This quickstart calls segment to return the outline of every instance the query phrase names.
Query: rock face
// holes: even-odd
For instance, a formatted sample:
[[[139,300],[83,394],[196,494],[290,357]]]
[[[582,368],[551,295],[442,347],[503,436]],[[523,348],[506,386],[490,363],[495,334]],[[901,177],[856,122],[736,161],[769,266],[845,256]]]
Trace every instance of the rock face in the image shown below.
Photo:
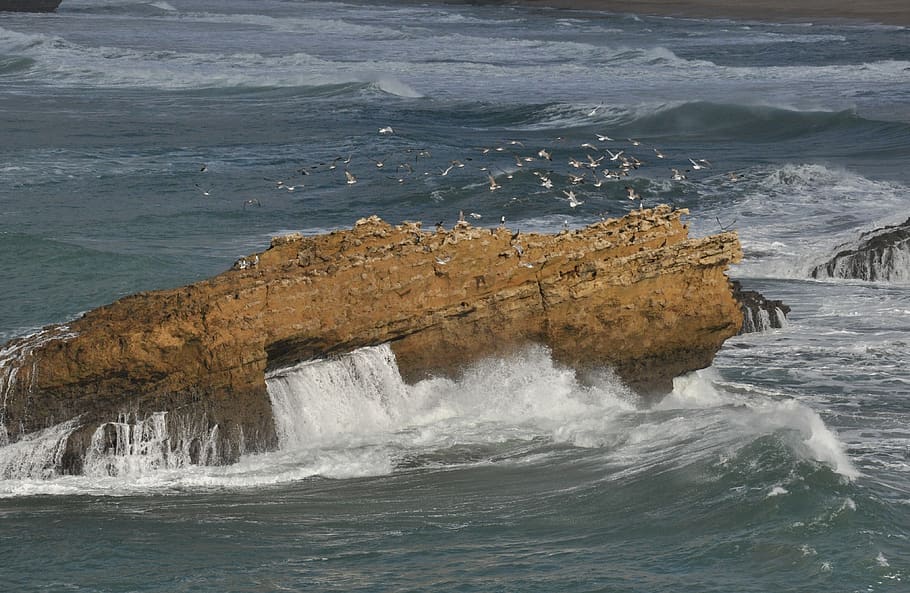
[[[862,234],[855,246],[842,246],[836,255],[823,264],[810,271],[813,278],[834,278],[855,279],[869,281],[910,281],[910,219],[901,224],[884,228]]]
[[[234,268],[211,279],[177,289],[137,294],[97,309],[64,326],[52,326],[35,335],[10,342],[0,350],[0,443],[13,443],[47,427],[69,420],[67,438],[59,442],[54,471],[81,472],[87,457],[125,448],[123,426],[138,418],[153,416],[168,434],[165,453],[193,463],[228,463],[244,452],[274,449],[278,444],[264,375],[269,370],[389,342],[403,377],[411,382],[430,375],[457,374],[462,366],[484,356],[506,354],[531,342],[547,344],[556,360],[581,371],[611,366],[630,386],[647,395],[668,392],[673,376],[709,365],[722,342],[739,331],[743,318],[724,270],[742,257],[735,232],[692,240],[680,218],[686,211],[663,206],[554,235],[523,234],[505,229],[474,228],[463,222],[451,230],[424,231],[414,222],[392,227],[375,217],[359,220],[353,229],[312,237],[293,235],[274,239],[269,249],[238,261]]]
[[[787,316],[790,312],[790,307],[779,300],[768,299],[758,292],[753,290],[743,290],[741,283],[737,281],[731,281],[734,292],[734,297],[740,304],[743,317],[743,322],[739,334],[760,332],[769,330],[773,328],[783,328],[787,322]]]

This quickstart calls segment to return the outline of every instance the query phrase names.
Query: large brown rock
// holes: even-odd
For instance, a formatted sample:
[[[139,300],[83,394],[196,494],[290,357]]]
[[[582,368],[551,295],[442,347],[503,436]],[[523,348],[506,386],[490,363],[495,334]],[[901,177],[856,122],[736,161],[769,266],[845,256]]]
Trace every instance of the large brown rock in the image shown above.
[[[65,326],[51,326],[37,335],[10,342],[0,350],[0,444],[73,417],[80,417],[59,460],[63,471],[79,472],[94,433],[96,447],[116,447],[116,435],[95,434],[98,426],[123,414],[144,415],[166,410],[172,437],[169,446],[188,454],[193,462],[229,462],[245,451],[269,450],[278,445],[264,375],[270,369],[390,342],[405,380],[413,381],[429,375],[458,373],[462,366],[482,357],[507,353],[532,341],[548,345],[557,361],[581,370],[609,367],[641,394],[668,392],[673,376],[709,365],[722,342],[739,331],[743,319],[724,270],[742,256],[735,232],[692,240],[679,217],[687,212],[663,206],[554,235],[514,233],[507,229],[474,228],[463,222],[451,230],[424,231],[417,223],[392,226],[374,217],[358,221],[353,229],[312,237],[277,237],[267,251],[239,260],[234,268],[211,279],[177,289],[136,294],[90,312]]]

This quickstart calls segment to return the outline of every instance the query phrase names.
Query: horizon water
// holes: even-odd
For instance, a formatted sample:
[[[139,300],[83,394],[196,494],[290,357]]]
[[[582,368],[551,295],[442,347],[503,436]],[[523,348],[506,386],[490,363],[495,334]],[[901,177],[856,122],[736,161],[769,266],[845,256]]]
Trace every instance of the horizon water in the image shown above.
[[[554,233],[661,203],[687,209],[691,235],[704,236],[729,227],[738,231],[746,257],[728,275],[792,308],[785,327],[728,339],[711,367],[679,378],[662,402],[646,406],[608,370],[584,383],[537,345],[507,358],[477,361],[458,378],[403,383],[387,345],[276,371],[266,377],[281,448],[225,466],[193,465],[187,452],[163,455],[169,438],[163,413],[109,419],[124,446],[112,455],[89,454],[84,476],[57,475],[51,462],[75,424],[67,421],[0,449],[0,581],[12,591],[149,592],[212,591],[903,592],[910,582],[910,250],[894,260],[880,282],[810,278],[811,270],[868,231],[910,218],[910,34],[902,27],[840,24],[775,24],[495,6],[359,2],[66,0],[55,15],[0,14],[0,247],[8,259],[0,289],[0,345],[134,292],[178,286],[217,274],[280,234],[349,228],[363,215],[452,226],[463,211],[475,225]],[[602,156],[601,172],[620,150],[642,162],[628,177],[572,184],[570,159]],[[627,200],[626,185],[640,193],[642,202]],[[686,179],[672,180],[671,169],[687,170]]]

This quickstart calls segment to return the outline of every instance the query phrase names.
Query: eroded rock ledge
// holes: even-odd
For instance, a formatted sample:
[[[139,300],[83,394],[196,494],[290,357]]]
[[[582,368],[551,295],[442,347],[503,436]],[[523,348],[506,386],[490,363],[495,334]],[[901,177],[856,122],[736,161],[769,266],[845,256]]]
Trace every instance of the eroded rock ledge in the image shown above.
[[[169,446],[200,458],[205,447],[207,462],[231,462],[243,451],[269,450],[278,445],[264,378],[267,370],[382,343],[390,342],[405,380],[413,381],[431,374],[455,374],[465,364],[482,357],[507,353],[531,341],[548,345],[557,361],[583,371],[609,366],[632,387],[646,395],[667,392],[674,376],[709,365],[722,342],[739,331],[743,318],[724,270],[742,257],[735,232],[693,239],[679,217],[687,212],[662,206],[555,235],[524,234],[505,229],[476,228],[461,222],[452,230],[427,231],[409,222],[394,227],[374,217],[359,220],[353,229],[313,237],[289,236],[274,239],[268,250],[240,260],[232,269],[213,278],[178,289],[137,294],[92,311],[68,325],[49,327],[36,336],[12,341],[0,350],[1,443],[74,417],[80,418],[59,459],[63,470],[78,473],[97,427],[125,412],[138,415],[167,411],[168,424],[197,427],[179,434],[208,434],[210,442],[171,442]],[[96,436],[95,449],[117,444]]]

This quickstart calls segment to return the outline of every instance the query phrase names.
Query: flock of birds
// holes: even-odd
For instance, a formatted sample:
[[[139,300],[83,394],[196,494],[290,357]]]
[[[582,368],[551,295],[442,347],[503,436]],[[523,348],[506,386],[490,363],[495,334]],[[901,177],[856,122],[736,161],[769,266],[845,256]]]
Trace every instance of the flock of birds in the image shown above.
[[[507,139],[490,146],[477,147],[475,151],[455,159],[434,157],[430,150],[402,141],[391,126],[378,128],[378,135],[387,137],[386,144],[399,145],[380,156],[363,156],[354,151],[325,160],[299,166],[288,179],[268,179],[273,191],[290,192],[344,185],[353,186],[365,179],[371,185],[384,178],[401,185],[423,180],[422,190],[438,190],[444,182],[457,187],[456,176],[462,180],[461,189],[476,190],[484,186],[490,192],[497,192],[521,176],[562,202],[572,211],[584,204],[594,189],[623,185],[626,198],[643,210],[645,198],[632,184],[633,173],[647,164],[655,162],[666,163],[669,180],[683,183],[695,172],[711,169],[713,164],[705,158],[670,158],[659,149],[632,138],[617,140],[605,134],[595,133],[583,141],[557,137],[543,146],[527,147],[528,140]],[[262,207],[263,202],[256,197],[243,201],[243,209]],[[213,192],[197,182],[195,187],[206,197]],[[736,172],[727,174],[729,181],[737,181],[742,176]],[[480,219],[481,213],[469,212],[471,218]],[[200,174],[210,171],[207,165],[201,165]]]

